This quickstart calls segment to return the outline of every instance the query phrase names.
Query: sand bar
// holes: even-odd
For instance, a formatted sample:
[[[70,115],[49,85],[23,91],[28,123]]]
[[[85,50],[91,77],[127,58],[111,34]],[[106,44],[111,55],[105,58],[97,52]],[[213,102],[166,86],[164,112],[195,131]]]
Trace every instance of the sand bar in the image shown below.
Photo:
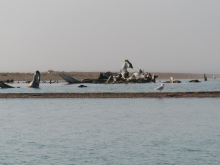
[[[151,72],[149,73],[154,73],[158,75],[158,76],[157,80],[164,79],[168,79],[171,77],[173,77],[175,79],[202,79],[204,78],[204,74],[185,73],[169,73],[155,72]],[[19,81],[31,81],[33,78],[33,74],[36,72],[28,73],[20,73],[18,72],[14,73],[10,73],[6,72],[4,73],[0,73],[0,81],[4,81],[14,79],[12,80]],[[97,79],[99,75],[100,72],[65,72],[65,73],[74,78],[80,81],[84,78]],[[54,80],[59,80],[57,81],[64,80],[58,74],[62,72],[56,71],[58,72],[51,73],[45,72],[41,72],[41,80],[45,81]],[[216,74],[206,74],[207,78],[214,78],[212,77]],[[130,72],[130,76],[132,73],[133,72]]]
[[[0,98],[181,98],[194,97],[198,98],[213,97],[220,97],[220,91],[209,91],[205,92],[159,92],[139,93],[114,93],[0,93]]]

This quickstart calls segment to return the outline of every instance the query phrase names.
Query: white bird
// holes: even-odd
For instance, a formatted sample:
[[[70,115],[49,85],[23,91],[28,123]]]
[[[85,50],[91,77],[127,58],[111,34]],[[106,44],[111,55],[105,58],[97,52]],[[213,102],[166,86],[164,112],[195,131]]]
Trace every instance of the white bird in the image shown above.
[[[158,87],[153,90],[160,90],[160,91],[164,89],[164,85],[166,85],[162,83],[161,86]]]

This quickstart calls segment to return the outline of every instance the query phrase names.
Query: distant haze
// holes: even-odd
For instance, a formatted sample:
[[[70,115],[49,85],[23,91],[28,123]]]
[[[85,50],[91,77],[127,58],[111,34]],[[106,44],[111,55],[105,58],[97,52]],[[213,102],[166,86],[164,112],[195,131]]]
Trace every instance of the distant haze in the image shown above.
[[[133,64],[134,69],[128,71],[136,71],[140,68],[146,71],[163,72],[204,73],[211,73],[220,74],[220,0],[62,0],[0,0],[0,72],[33,72],[37,70],[44,71],[50,69],[62,71],[119,71],[126,58]]]

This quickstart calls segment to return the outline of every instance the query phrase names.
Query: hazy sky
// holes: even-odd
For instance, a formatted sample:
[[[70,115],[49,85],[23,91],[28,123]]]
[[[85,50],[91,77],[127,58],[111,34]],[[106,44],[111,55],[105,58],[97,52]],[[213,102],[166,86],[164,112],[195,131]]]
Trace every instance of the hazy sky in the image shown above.
[[[133,64],[134,69],[128,71],[136,71],[140,68],[152,72],[214,73],[220,74],[220,0],[36,0],[0,0],[0,72],[27,72],[44,71],[51,69],[62,71],[119,71],[126,58]]]

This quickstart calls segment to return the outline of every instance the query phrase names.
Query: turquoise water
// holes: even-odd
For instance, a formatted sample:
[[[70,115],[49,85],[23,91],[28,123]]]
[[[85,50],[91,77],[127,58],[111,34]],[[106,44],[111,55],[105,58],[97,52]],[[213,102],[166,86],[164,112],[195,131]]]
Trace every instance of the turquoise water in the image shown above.
[[[210,164],[214,165],[220,164],[220,98],[186,98],[152,99],[143,98],[139,99],[0,99],[0,126],[1,130],[0,155],[0,164],[10,165],[25,164],[37,165],[42,164],[60,164],[64,165],[77,164],[94,164],[98,165],[109,164],[109,165],[116,164],[140,165],[145,164]]]
[[[156,83],[132,84],[85,84],[88,88],[81,88],[77,87],[81,84],[76,84],[68,85],[64,83],[53,84],[49,84],[41,83],[39,89],[27,88],[28,84],[24,83],[18,83],[10,84],[15,87],[19,86],[21,88],[0,89],[0,93],[40,93],[61,92],[159,92],[154,90],[156,87],[160,86],[160,84],[167,80],[160,80],[161,82],[157,81]],[[209,80],[205,82],[201,80],[203,82],[199,83],[191,83],[187,82],[190,81],[185,79],[179,84],[165,84],[164,92],[178,92],[209,91],[220,91],[220,79],[209,79]]]

